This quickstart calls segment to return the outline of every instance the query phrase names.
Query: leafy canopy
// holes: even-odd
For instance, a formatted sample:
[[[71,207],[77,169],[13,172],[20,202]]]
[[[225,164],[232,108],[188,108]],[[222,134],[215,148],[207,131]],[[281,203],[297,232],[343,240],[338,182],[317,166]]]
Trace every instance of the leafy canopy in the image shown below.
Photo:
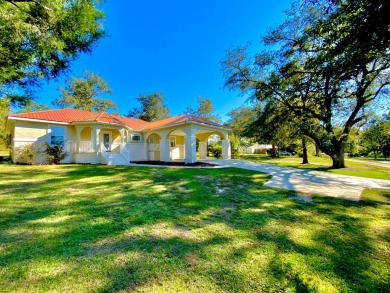
[[[151,94],[147,94],[143,93],[136,99],[141,105],[139,108],[135,107],[131,110],[130,110],[126,116],[141,119],[147,121],[154,121],[170,117],[170,111],[168,107],[164,103],[164,96],[160,93],[156,92]]]
[[[40,84],[40,80],[57,77],[68,69],[71,63],[81,53],[90,53],[93,46],[105,33],[100,22],[104,16],[103,12],[95,8],[98,2],[93,0],[74,0],[70,1],[62,0],[19,0],[15,1],[9,0],[0,0],[0,96],[9,96],[11,103],[25,103],[33,94],[34,88]]]
[[[61,91],[61,96],[51,103],[61,108],[67,108],[67,107],[84,110],[104,112],[112,112],[117,113],[118,109],[116,103],[107,98],[101,97],[107,94],[111,94],[112,90],[109,88],[107,83],[101,77],[94,73],[85,72],[81,77],[75,77],[67,80],[67,86],[64,88],[59,86],[59,91]]]
[[[188,114],[192,115],[211,121],[218,123],[221,123],[221,118],[216,114],[215,113],[215,109],[211,99],[207,98],[198,97],[198,101],[199,105],[197,109],[194,109],[190,106],[188,106],[185,112]]]

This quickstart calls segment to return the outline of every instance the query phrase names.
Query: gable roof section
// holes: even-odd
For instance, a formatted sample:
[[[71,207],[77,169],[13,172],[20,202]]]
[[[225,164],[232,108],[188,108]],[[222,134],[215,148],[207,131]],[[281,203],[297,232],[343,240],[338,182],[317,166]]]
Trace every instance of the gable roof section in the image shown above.
[[[167,118],[159,120],[153,122],[149,122],[149,123],[145,129],[146,130],[158,128],[171,126],[188,122],[195,122],[208,125],[219,127],[225,127],[215,122],[214,122],[197,117],[192,115],[183,114],[181,115]]]
[[[149,122],[139,119],[128,117],[114,115],[110,115],[113,116],[124,124],[131,128],[131,129],[138,130],[142,130],[145,126],[149,124],[151,122]]]
[[[192,115],[180,115],[159,120],[153,122],[149,122],[139,119],[109,114],[104,112],[97,112],[75,109],[58,109],[56,110],[50,110],[16,114],[10,114],[9,118],[19,118],[33,120],[49,121],[66,123],[89,122],[99,122],[127,126],[134,130],[151,130],[151,129],[167,127],[188,122],[194,122],[217,127],[225,127],[221,125]]]
[[[75,109],[61,109],[57,110],[49,110],[34,112],[23,113],[17,114],[10,114],[9,117],[14,117],[27,119],[40,120],[69,123],[76,121],[84,121],[82,120],[92,121],[93,117],[95,117],[100,113],[83,110]]]

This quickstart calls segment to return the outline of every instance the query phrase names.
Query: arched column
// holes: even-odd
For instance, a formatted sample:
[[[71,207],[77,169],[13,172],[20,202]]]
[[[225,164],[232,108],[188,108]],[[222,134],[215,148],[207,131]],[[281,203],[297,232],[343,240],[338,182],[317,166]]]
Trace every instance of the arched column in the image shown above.
[[[92,142],[94,147],[94,151],[96,152],[100,152],[100,135],[101,127],[95,127],[93,128],[92,137]]]
[[[192,136],[185,136],[185,163],[192,163],[196,162],[196,136],[194,135],[190,135]]]
[[[124,132],[126,130],[123,129],[121,129],[119,130],[120,134],[120,143],[122,144],[125,142],[124,135],[125,137]]]
[[[192,125],[190,127],[185,130],[186,136],[184,137],[185,147],[185,163],[192,163],[196,162],[196,133],[198,129]]]
[[[165,138],[160,140],[160,161],[166,162],[170,162],[170,140]]]
[[[226,140],[222,140],[222,159],[228,160],[226,159],[231,159],[231,149],[230,142],[227,138]]]
[[[199,152],[199,156],[201,160],[206,160],[207,158],[207,142],[206,140],[204,141],[200,141],[199,144],[198,150]]]
[[[75,146],[76,153],[79,153],[80,151],[80,146],[81,136],[81,132],[83,128],[84,127],[78,126],[76,126],[76,148]]]

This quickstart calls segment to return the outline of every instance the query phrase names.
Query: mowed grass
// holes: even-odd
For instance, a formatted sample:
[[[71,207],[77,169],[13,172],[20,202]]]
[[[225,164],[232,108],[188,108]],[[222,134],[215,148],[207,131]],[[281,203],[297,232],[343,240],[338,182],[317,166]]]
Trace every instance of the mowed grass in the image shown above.
[[[309,164],[302,164],[302,158],[295,156],[282,156],[278,158],[271,158],[267,155],[247,154],[243,154],[238,158],[245,160],[274,164],[282,166],[304,169],[329,172],[336,174],[345,175],[368,178],[381,179],[390,180],[390,167],[382,166],[377,166],[365,163],[361,158],[361,162],[352,161],[345,159],[346,168],[340,169],[331,169],[332,161],[328,156],[324,157],[309,156]]]
[[[0,156],[9,156],[10,152],[9,150],[4,149],[0,149]]]
[[[390,191],[368,190],[360,203],[332,198],[314,197],[314,202],[306,203],[295,198],[295,193],[263,187],[263,183],[269,179],[269,175],[238,169],[191,169],[97,166],[87,165],[32,166],[0,165],[0,292],[9,292],[256,292],[388,292],[390,280]]]

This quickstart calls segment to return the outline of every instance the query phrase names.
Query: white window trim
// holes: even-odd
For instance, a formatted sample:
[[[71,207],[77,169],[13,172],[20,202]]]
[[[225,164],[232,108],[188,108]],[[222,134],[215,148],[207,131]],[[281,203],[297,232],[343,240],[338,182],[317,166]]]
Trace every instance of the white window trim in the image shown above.
[[[142,140],[142,136],[140,134],[136,133],[132,134],[131,134],[130,138],[131,136],[131,142],[141,142]],[[133,140],[134,135],[135,136],[138,136],[139,138],[139,140]]]
[[[48,132],[48,142],[51,146],[52,145],[51,140],[52,127],[53,128],[61,128],[63,129],[63,133],[64,141],[63,140],[64,145],[66,144],[67,140],[67,128],[66,126],[58,125],[48,125],[47,134]]]

